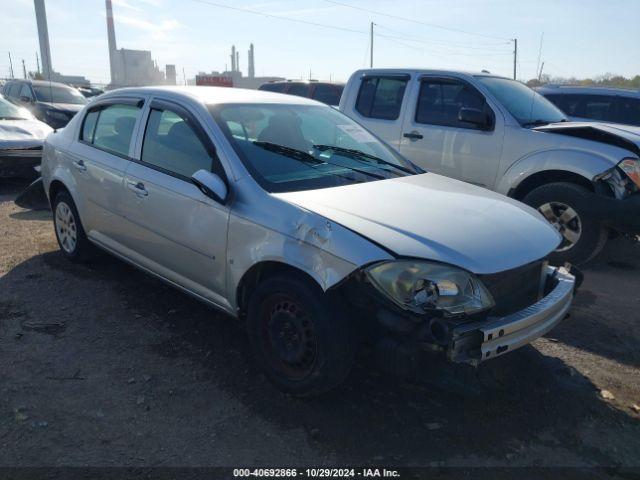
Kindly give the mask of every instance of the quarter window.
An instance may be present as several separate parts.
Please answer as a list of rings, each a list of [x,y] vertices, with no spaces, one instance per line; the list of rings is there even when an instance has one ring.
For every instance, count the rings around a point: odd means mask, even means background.
[[[468,108],[480,110],[490,113],[489,108],[486,104],[484,97],[474,89],[465,83],[446,79],[448,80],[426,80],[421,83],[415,119],[417,123],[447,126],[462,128],[474,128],[474,126],[458,119],[460,110],[464,108]]]
[[[394,120],[398,118],[402,104],[407,82],[407,79],[403,78],[375,77],[368,77],[363,79],[356,103],[356,110],[365,117],[389,120]]]
[[[170,110],[164,110],[152,109],[149,116],[144,138],[141,160],[145,163],[159,168],[170,173],[189,178],[197,171],[203,169],[211,171],[213,163],[212,157],[190,124],[188,119]]]
[[[95,127],[91,129],[91,125],[87,126],[87,120],[94,121],[87,116],[82,134],[84,140],[87,133],[87,142],[90,131],[93,130],[93,139],[92,144],[97,147],[122,156],[128,156],[131,140],[138,115],[140,111],[139,107],[134,105],[120,104],[113,104],[99,110]]]
[[[81,136],[81,140],[89,143],[93,143],[95,128],[100,111],[99,109],[88,112],[84,120]]]

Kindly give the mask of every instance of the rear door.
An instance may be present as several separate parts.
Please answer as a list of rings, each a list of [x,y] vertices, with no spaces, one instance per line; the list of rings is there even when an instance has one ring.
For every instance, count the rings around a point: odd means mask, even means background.
[[[123,241],[121,228],[123,219],[122,202],[124,193],[123,176],[132,152],[134,133],[140,121],[144,100],[140,97],[110,98],[85,111],[78,136],[78,141],[69,154],[70,169],[75,179],[80,195],[80,214],[87,234],[95,240],[114,250],[119,251]]]
[[[214,147],[194,113],[177,104],[155,98],[145,116],[143,135],[136,160],[130,163],[125,176],[126,245],[132,258],[145,267],[178,285],[223,307],[228,306],[225,296],[225,280],[227,228],[229,208],[205,196],[189,178],[200,169],[212,171],[225,178],[225,173],[216,155]]]
[[[402,121],[406,108],[407,89],[410,77],[406,74],[372,74],[362,76],[355,104],[355,109],[350,114],[355,120],[364,125],[375,134],[394,148],[399,149],[402,129]]]
[[[465,80],[453,77],[425,76],[420,78],[418,94],[405,119],[402,133],[400,151],[408,159],[427,170],[489,188],[494,185],[503,145],[504,123],[502,115],[496,115],[483,94]],[[490,130],[480,130],[474,125],[459,120],[459,113],[462,108],[470,108],[484,111],[493,120]]]

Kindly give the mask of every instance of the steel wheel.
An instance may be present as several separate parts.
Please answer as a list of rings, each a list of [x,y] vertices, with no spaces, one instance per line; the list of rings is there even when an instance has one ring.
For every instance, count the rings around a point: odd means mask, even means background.
[[[71,254],[75,251],[77,243],[77,228],[74,215],[69,206],[63,200],[56,205],[55,220],[55,227],[60,246],[67,253]]]
[[[563,236],[563,241],[555,252],[561,252],[569,250],[580,240],[582,233],[582,223],[580,218],[576,211],[568,205],[560,202],[549,202],[541,205],[538,209],[554,228]]]
[[[317,357],[318,346],[313,323],[309,314],[299,302],[287,295],[281,294],[273,296],[264,303],[261,314],[262,326],[261,336],[263,349],[271,366],[292,380],[301,380],[307,377],[313,370]]]

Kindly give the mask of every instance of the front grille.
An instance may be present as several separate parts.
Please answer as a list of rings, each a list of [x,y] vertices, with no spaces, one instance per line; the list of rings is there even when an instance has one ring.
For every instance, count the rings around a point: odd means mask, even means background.
[[[540,291],[542,270],[544,261],[540,260],[517,268],[493,274],[478,276],[487,288],[495,301],[495,305],[491,311],[490,316],[505,316],[525,308],[538,300]]]

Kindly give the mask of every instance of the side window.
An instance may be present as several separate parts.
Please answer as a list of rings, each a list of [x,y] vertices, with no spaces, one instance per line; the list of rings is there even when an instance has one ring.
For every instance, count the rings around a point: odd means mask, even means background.
[[[97,110],[90,111],[85,117],[82,130],[80,140],[90,143],[93,143],[94,138],[95,128],[100,111],[99,109],[95,109]]]
[[[287,92],[288,94],[293,95],[304,97],[308,97],[310,93],[310,86],[307,84],[299,83],[297,84],[291,84],[289,89]]]
[[[561,101],[563,106],[561,109],[569,116],[599,120],[611,121],[615,121],[615,97],[611,96],[600,95],[568,94]]]
[[[280,93],[284,92],[286,85],[287,84],[281,83],[266,83],[268,84],[264,84],[258,89],[265,91],[275,92]]]
[[[191,125],[188,119],[170,110],[151,109],[144,136],[141,158],[142,162],[159,168],[165,171],[188,178],[201,169],[211,171],[213,164],[213,159]]]
[[[131,139],[140,108],[134,105],[118,104],[113,104],[101,109],[98,116],[93,136],[93,144],[98,147],[123,156],[128,156]]]
[[[640,125],[640,99],[636,98],[624,97],[619,97],[619,112],[617,120],[618,122],[630,125]]]
[[[315,86],[312,98],[323,103],[334,106],[339,104],[341,94],[342,90],[338,86],[322,84],[319,84]]]
[[[21,89],[21,84],[17,82],[15,82],[11,84],[10,85],[7,90],[8,90],[8,94],[11,98],[16,99],[19,97],[20,87]]]
[[[392,120],[398,119],[407,83],[407,79],[401,78],[377,77],[367,77],[362,81],[356,104],[356,110],[365,117]]]
[[[470,86],[465,83],[452,80],[437,80],[422,81],[417,104],[415,120],[419,123],[465,128],[474,128],[473,125],[458,120],[459,111],[463,108],[471,108],[481,110],[489,113],[488,107],[483,96]]]
[[[32,100],[33,100],[33,96],[32,92],[30,88],[27,84],[23,84],[20,91],[18,98],[26,97]]]

